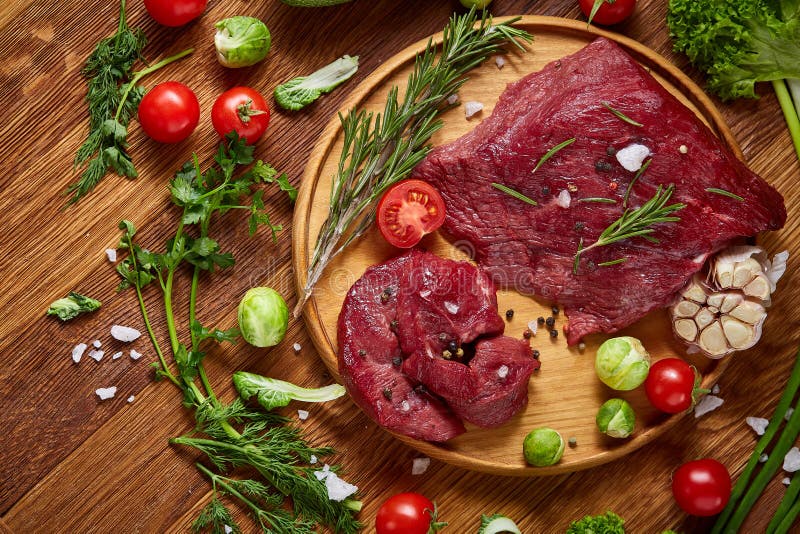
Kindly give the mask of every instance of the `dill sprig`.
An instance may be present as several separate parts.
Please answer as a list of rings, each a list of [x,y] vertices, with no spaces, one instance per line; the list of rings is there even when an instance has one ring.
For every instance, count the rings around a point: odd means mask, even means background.
[[[446,100],[466,82],[465,74],[511,43],[524,50],[521,42],[530,42],[533,38],[528,32],[511,26],[518,17],[495,25],[485,10],[479,21],[474,8],[462,16],[454,15],[444,29],[441,47],[436,47],[431,39],[424,50],[415,57],[414,68],[408,78],[401,102],[397,85],[390,88],[382,115],[355,109],[345,116],[340,115],[343,132],[343,146],[337,170],[334,176],[328,215],[319,234],[307,272],[306,283],[294,311],[295,316],[299,315],[303,306],[330,260],[366,231],[374,220],[376,202],[386,189],[408,175],[430,150],[429,139],[442,125],[437,117],[450,106]]]
[[[542,165],[559,151],[575,142],[576,138],[573,137],[562,142],[556,145],[547,151],[539,160],[531,172],[533,173],[537,171]]]
[[[538,204],[536,201],[517,191],[505,185],[493,182],[491,185],[495,188],[519,200],[529,204],[533,206],[537,206]]]
[[[262,532],[311,533],[319,522],[343,534],[354,534],[360,526],[353,514],[357,501],[334,502],[328,499],[326,484],[318,479],[310,465],[312,455],[322,458],[332,453],[332,449],[311,447],[297,429],[287,426],[288,420],[275,413],[251,409],[239,398],[225,404],[214,393],[204,367],[207,341],[235,343],[239,334],[237,330],[220,330],[204,326],[196,319],[200,277],[234,265],[233,255],[220,251],[220,244],[210,236],[212,218],[234,210],[241,210],[248,214],[251,234],[264,225],[274,235],[281,227],[271,222],[265,208],[262,189],[254,190],[262,183],[276,183],[292,200],[295,192],[285,175],[279,175],[271,166],[253,158],[254,149],[232,132],[220,146],[215,158],[216,164],[202,173],[196,156],[176,173],[169,186],[172,203],[181,209],[174,234],[160,252],[152,252],[139,246],[134,225],[127,220],[119,223],[123,234],[119,247],[128,251],[128,257],[116,267],[122,279],[120,289],[132,287],[135,291],[145,326],[158,358],[154,366],[157,378],[169,380],[182,392],[184,406],[194,411],[195,427],[191,434],[173,439],[170,443],[191,447],[205,453],[207,459],[219,472],[242,466],[264,480],[228,478],[204,466],[197,467],[211,479],[214,490],[212,499],[193,524],[194,531],[222,532],[225,524],[237,531],[232,515],[221,500],[223,496],[241,501],[251,512]],[[144,297],[144,291],[153,285],[160,289],[168,339],[163,345],[155,333]],[[176,278],[183,273],[190,275],[188,309],[184,321],[177,321],[173,301]],[[180,336],[177,324],[189,324],[188,332]],[[253,164],[250,170],[236,174],[240,167]],[[289,497],[294,508],[283,505]],[[166,360],[171,352],[172,362]]]
[[[634,210],[626,209],[620,218],[611,223],[600,235],[596,241],[587,247],[583,247],[583,239],[580,240],[573,264],[573,273],[577,274],[581,255],[591,249],[608,245],[625,239],[640,236],[656,244],[660,242],[649,234],[655,233],[654,224],[669,222],[677,222],[681,218],[669,215],[684,208],[685,204],[681,203],[667,204],[673,193],[675,187],[671,185],[664,189],[659,185],[653,197],[640,207]],[[613,264],[621,262],[615,260]]]
[[[119,175],[134,178],[138,174],[127,151],[127,128],[131,118],[136,113],[145,89],[137,84],[141,78],[191,53],[192,49],[185,50],[137,72],[132,70],[137,60],[143,60],[142,51],[147,41],[141,29],[131,29],[126,23],[126,0],[121,0],[118,26],[115,34],[100,40],[88,58],[81,72],[87,80],[87,94],[85,99],[89,110],[89,133],[77,151],[74,161],[75,168],[86,165],[79,179],[66,188],[65,194],[73,194],[67,204],[74,204],[93,189],[111,168]]]

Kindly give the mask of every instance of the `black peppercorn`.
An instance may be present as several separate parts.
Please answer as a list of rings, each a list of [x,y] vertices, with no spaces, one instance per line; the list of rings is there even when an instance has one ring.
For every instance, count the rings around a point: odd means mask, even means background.
[[[615,155],[617,151],[616,150],[613,146],[608,146],[606,149],[606,154],[609,156],[613,156]]]
[[[455,340],[453,340],[449,342],[447,348],[451,353],[455,353],[457,351],[458,347],[458,346]]]
[[[392,358],[392,362],[394,366],[399,367],[402,365],[402,359],[400,356],[396,356]]]
[[[539,360],[540,356],[540,351],[538,350],[533,350],[532,355],[535,360]]]
[[[548,328],[552,329],[555,323],[555,318],[551,316],[552,317],[548,317],[545,322]]]
[[[523,337],[526,339],[530,339],[532,335],[532,332],[529,330],[531,329],[526,329],[523,333]]]
[[[556,329],[552,329],[551,331],[550,329],[550,334],[551,338],[557,338],[558,334],[558,332]]]
[[[543,195],[549,195],[550,193],[550,188],[547,186],[543,186],[545,187],[542,187],[541,191]]]
[[[360,357],[364,358],[366,355],[366,351],[363,349],[359,349],[358,354]]]
[[[537,318],[537,323],[538,325],[542,325],[546,322],[545,321],[544,317],[541,317],[541,316]]]
[[[551,309],[553,315],[558,315],[559,313],[559,307],[557,306],[553,306]]]
[[[514,310],[512,309],[508,309],[505,314],[507,319],[512,319],[514,315]]]
[[[392,391],[388,388],[384,388],[382,393],[385,398],[390,401],[392,400]]]
[[[577,231],[582,231],[585,227],[585,223],[579,221],[575,223],[574,228]]]

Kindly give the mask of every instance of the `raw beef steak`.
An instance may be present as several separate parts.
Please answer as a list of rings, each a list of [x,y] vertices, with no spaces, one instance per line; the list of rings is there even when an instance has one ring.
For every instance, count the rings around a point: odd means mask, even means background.
[[[501,336],[505,325],[498,314],[494,285],[485,273],[469,263],[446,260],[419,250],[413,250],[401,256],[368,269],[349,291],[339,317],[338,334],[339,348],[338,361],[340,374],[353,399],[378,423],[393,431],[427,441],[445,441],[465,431],[459,417],[480,426],[496,426],[508,420],[527,402],[527,385],[531,372],[539,365],[526,342]]]
[[[569,319],[565,329],[570,345],[589,333],[618,331],[656,308],[664,307],[710,255],[739,238],[782,227],[787,216],[781,195],[730,153],[693,112],[683,105],[613,42],[600,37],[582,49],[508,86],[490,116],[471,132],[452,143],[435,148],[412,174],[437,186],[447,205],[445,228],[455,239],[466,239],[474,246],[477,261],[490,273],[495,283],[562,304]],[[659,185],[675,187],[670,203],[679,202],[687,206],[674,213],[681,221],[653,225],[655,242],[637,236],[582,253],[576,274],[572,265],[581,240],[586,248],[628,208],[635,209],[653,197]],[[495,188],[492,183],[508,186],[539,203],[535,207]],[[541,157],[557,145],[574,137],[574,141],[555,153],[534,170]],[[636,150],[649,166],[638,178]],[[612,109],[640,124],[629,124]],[[740,196],[742,200],[725,195],[724,191]]]

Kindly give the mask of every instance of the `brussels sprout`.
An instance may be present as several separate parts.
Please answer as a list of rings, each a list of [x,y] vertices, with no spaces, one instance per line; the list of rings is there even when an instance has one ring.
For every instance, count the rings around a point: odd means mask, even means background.
[[[492,0],[460,0],[461,4],[465,7],[469,8],[484,9],[490,4],[491,4]]]
[[[622,399],[615,398],[607,401],[600,408],[596,416],[596,423],[599,430],[604,433],[612,437],[619,438],[627,438],[632,434],[635,424],[635,414],[632,408],[628,402]]]
[[[257,347],[268,347],[276,345],[284,338],[288,325],[289,310],[282,296],[271,288],[263,287],[256,287],[248,290],[240,302],[237,316],[239,328],[244,339],[250,344]]]
[[[70,292],[68,296],[57,300],[51,303],[47,311],[48,315],[57,315],[61,320],[66,321],[75,317],[81,313],[92,312],[100,308],[101,302],[97,300],[80,294],[75,292]]]
[[[234,68],[251,66],[265,58],[270,48],[271,38],[268,28],[262,21],[256,18],[244,16],[237,16],[225,19],[216,23],[217,32],[214,39],[218,60],[223,66]]]
[[[328,93],[351,77],[357,70],[359,57],[346,55],[341,58],[307,76],[297,77],[276,87],[274,91],[275,100],[284,109],[296,111],[315,101],[322,93]]]
[[[648,374],[650,366],[650,356],[638,339],[627,336],[608,339],[597,350],[595,365],[597,374],[601,381],[613,389],[618,390],[632,390],[643,383]]]
[[[523,450],[526,461],[530,464],[538,467],[552,465],[558,462],[562,457],[565,447],[565,442],[560,434],[551,428],[543,427],[532,430],[525,438],[523,444]]]

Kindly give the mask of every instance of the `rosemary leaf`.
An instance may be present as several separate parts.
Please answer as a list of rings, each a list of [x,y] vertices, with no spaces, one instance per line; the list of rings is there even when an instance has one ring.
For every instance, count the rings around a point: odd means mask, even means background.
[[[559,151],[567,146],[568,146],[576,141],[576,138],[570,138],[560,143],[553,147],[544,154],[537,163],[533,170],[531,172],[535,172],[548,160]]]
[[[634,185],[640,177],[646,170],[649,166],[652,160],[652,158],[646,161],[640,168],[630,183],[626,191],[623,201],[623,207],[627,207],[627,204],[629,197]]]
[[[585,202],[615,204],[616,200],[610,198],[600,197],[587,197],[585,198],[577,199],[576,202]]]
[[[609,261],[599,263],[596,265],[603,267],[607,266],[611,266],[623,263],[627,261],[629,259],[626,257],[622,257],[617,259]]]
[[[501,184],[497,183],[492,183],[492,186],[501,191],[517,199],[527,203],[533,206],[539,205],[536,201],[532,199],[513,189]]]
[[[632,119],[623,113],[616,109],[611,106],[609,102],[604,101],[600,103],[617,117],[623,121],[634,126],[641,127],[644,125]]]
[[[706,188],[705,191],[728,197],[735,199],[739,201],[744,201],[744,198],[740,196],[725,190],[717,188]]]
[[[412,170],[430,151],[430,136],[441,127],[440,114],[449,107],[447,98],[458,91],[466,81],[465,74],[488,58],[502,52],[509,43],[525,51],[522,42],[531,42],[532,36],[528,32],[511,26],[519,17],[495,24],[485,10],[480,21],[473,7],[469,13],[452,17],[444,29],[441,47],[436,47],[431,39],[424,50],[415,57],[414,68],[407,80],[401,101],[398,86],[392,87],[388,93],[383,113],[375,114],[361,110],[353,110],[345,116],[340,116],[343,132],[343,147],[332,185],[328,215],[320,230],[306,275],[306,283],[293,313],[297,317],[330,260],[368,229],[374,220],[377,201],[386,189],[409,175]]]
[[[605,229],[594,243],[584,248],[582,239],[580,240],[573,264],[573,273],[577,275],[580,256],[587,251],[597,247],[604,246],[623,240],[635,237],[642,237],[657,244],[657,240],[650,235],[656,230],[652,227],[656,224],[668,222],[678,222],[680,218],[671,214],[684,208],[685,204],[681,203],[667,204],[674,191],[674,185],[670,185],[665,189],[659,186],[654,196],[643,205],[635,210],[625,209],[622,215]]]

